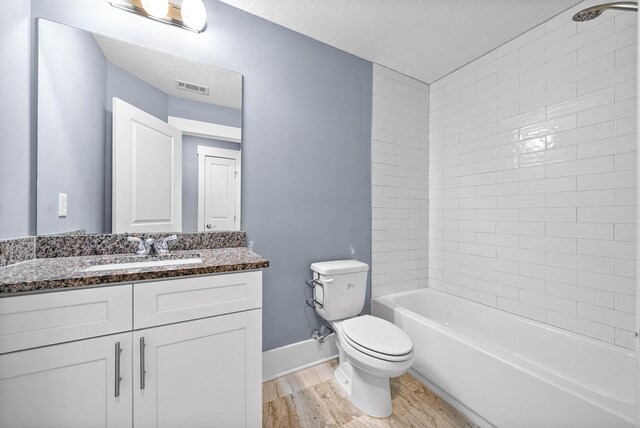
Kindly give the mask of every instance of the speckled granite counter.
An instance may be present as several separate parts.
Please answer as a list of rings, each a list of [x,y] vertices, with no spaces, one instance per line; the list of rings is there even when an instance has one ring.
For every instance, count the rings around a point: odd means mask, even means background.
[[[113,263],[123,256],[91,256],[35,259],[0,268],[0,297],[16,296],[16,293],[45,291],[93,285],[134,282],[146,280],[240,271],[268,268],[269,263],[266,259],[244,247],[209,249],[171,252],[173,256],[198,254],[203,259],[201,263],[99,271],[95,272],[82,272],[85,267]],[[134,257],[144,262],[146,256]],[[155,260],[163,257],[158,255]]]

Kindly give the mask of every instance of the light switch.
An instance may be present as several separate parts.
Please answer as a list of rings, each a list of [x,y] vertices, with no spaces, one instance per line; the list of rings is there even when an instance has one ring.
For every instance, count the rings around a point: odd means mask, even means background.
[[[58,206],[58,216],[61,217],[66,217],[67,215],[67,194],[63,193],[59,193]]]

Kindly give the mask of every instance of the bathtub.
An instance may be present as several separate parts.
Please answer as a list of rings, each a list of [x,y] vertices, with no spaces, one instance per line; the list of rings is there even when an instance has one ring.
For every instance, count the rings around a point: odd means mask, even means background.
[[[422,289],[376,298],[372,302],[372,313],[399,326],[411,337],[415,348],[415,360],[412,370],[443,393],[456,406],[466,411],[471,410],[483,424],[501,427],[633,427],[635,392],[635,357],[633,352],[593,339],[566,331],[432,289]]]

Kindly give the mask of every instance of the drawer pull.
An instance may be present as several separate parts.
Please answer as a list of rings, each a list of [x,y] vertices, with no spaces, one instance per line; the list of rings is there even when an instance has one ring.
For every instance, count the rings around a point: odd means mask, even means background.
[[[122,379],[120,375],[120,357],[122,350],[120,344],[120,342],[116,342],[115,345],[115,396],[116,398],[120,396],[120,384]]]
[[[141,337],[140,340],[140,389],[143,390],[145,389],[145,346],[144,337]]]

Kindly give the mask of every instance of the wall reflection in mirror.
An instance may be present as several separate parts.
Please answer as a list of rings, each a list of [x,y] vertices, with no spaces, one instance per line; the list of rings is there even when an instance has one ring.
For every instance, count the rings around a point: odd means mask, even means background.
[[[240,74],[190,59],[167,54],[39,18],[38,23],[37,234],[148,232],[184,232],[240,229],[240,183],[242,104],[242,78]]]

